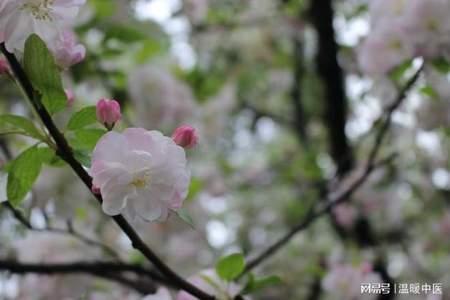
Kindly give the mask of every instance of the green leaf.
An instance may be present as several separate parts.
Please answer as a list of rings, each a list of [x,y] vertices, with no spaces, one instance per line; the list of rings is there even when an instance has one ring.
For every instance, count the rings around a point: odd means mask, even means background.
[[[407,70],[409,70],[413,65],[413,60],[409,60],[403,63],[391,70],[389,74],[390,78],[396,82],[398,82],[403,77]]]
[[[7,194],[9,202],[14,206],[19,205],[26,195],[31,189],[40,172],[42,164],[37,146],[33,146],[22,153],[13,161],[8,175]]]
[[[94,7],[96,12],[97,16],[101,18],[105,18],[109,17],[113,15],[117,9],[117,3],[113,0],[91,0],[89,4]]]
[[[265,277],[257,279],[255,278],[254,274],[251,273],[248,280],[246,285],[241,292],[242,295],[253,293],[257,291],[261,290],[270,286],[277,285],[281,283],[282,281],[280,277],[275,275]]]
[[[176,211],[176,212],[179,217],[186,223],[193,228],[195,228],[195,224],[192,218],[186,209],[182,208],[181,208]]]
[[[193,200],[199,194],[203,188],[203,182],[199,179],[194,177],[194,178],[191,179],[191,183],[190,183],[188,195],[186,201],[189,202]]]
[[[136,61],[139,63],[143,63],[161,52],[162,48],[160,44],[154,39],[148,38],[147,40],[143,41],[141,45],[141,49],[137,52],[136,57]]]
[[[48,147],[39,147],[38,150],[41,162],[45,164],[49,165],[53,167],[59,167],[64,165],[64,161],[58,156],[56,154],[54,150]]]
[[[424,86],[418,91],[424,95],[429,97],[433,99],[438,99],[439,97],[438,93],[437,93],[433,87],[429,86]]]
[[[94,149],[98,141],[107,131],[103,129],[81,129],[74,131],[75,135],[75,141],[72,142],[72,144],[75,148],[85,150],[89,150],[89,151]]]
[[[126,43],[131,43],[141,41],[147,39],[147,34],[141,31],[139,27],[135,27],[123,24],[110,23],[105,31],[105,40],[116,39]]]
[[[450,60],[449,62],[446,58],[442,57],[443,58],[438,58],[433,60],[432,63],[433,67],[439,72],[443,74],[446,74],[450,72]]]
[[[245,261],[243,255],[238,253],[221,258],[216,266],[216,272],[220,278],[226,281],[230,281],[238,277],[243,271],[245,267]]]
[[[29,77],[34,88],[36,90],[40,93],[42,103],[51,115],[65,108],[67,104],[67,99],[62,84],[59,69],[45,43],[40,38],[37,34],[32,34],[27,40],[25,44],[24,57],[24,67],[25,71]]]
[[[38,140],[44,141],[45,139],[41,131],[36,128],[32,121],[24,117],[10,114],[6,114],[4,115],[0,115],[0,131],[17,130],[23,134],[29,136]]]
[[[75,113],[71,118],[68,123],[67,128],[69,130],[75,130],[80,129],[86,126],[96,123],[97,120],[96,115],[96,107],[94,106],[88,106]]]
[[[84,166],[89,168],[91,165],[91,158],[88,151],[84,150],[75,149],[74,152],[74,157]]]

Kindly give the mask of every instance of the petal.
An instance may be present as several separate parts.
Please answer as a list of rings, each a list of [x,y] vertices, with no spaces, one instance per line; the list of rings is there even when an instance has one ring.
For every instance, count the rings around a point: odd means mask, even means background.
[[[129,172],[138,172],[149,169],[151,167],[152,157],[149,152],[140,151],[136,150],[134,151],[130,151],[126,156],[124,160],[123,159],[124,164]]]
[[[125,185],[121,185],[117,184],[117,179],[113,179],[101,187],[101,194],[103,198],[102,208],[105,213],[112,216],[117,215],[126,207],[127,201],[128,187]]]
[[[127,144],[125,142],[122,134],[116,132],[110,131],[103,136],[99,141],[96,146],[93,153],[92,159],[92,163],[95,163],[96,161],[100,161],[121,162],[123,158],[127,154],[128,150]]]
[[[142,128],[128,128],[123,132],[126,142],[130,145],[130,149],[148,152],[154,147],[155,147],[155,142],[152,137],[149,131],[146,130]]]
[[[106,183],[110,180],[121,175],[122,174],[127,173],[124,166],[120,163],[110,162],[96,161],[91,167],[88,171],[89,175],[93,178],[93,184],[99,187],[103,186]]]
[[[159,201],[152,197],[150,192],[148,190],[140,189],[137,194],[133,199],[130,199],[130,202],[134,207],[138,215],[143,219],[149,221],[154,221],[159,219],[163,213],[162,205]]]

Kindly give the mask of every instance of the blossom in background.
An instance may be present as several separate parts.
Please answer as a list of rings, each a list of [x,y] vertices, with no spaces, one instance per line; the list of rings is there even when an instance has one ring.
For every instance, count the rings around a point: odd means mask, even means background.
[[[0,6],[0,26],[2,29],[0,33],[0,39],[4,40],[7,51],[23,53],[24,45],[27,38],[33,33],[38,35],[50,46],[54,44],[60,34],[75,20],[80,8],[86,2],[83,0],[2,0]]]
[[[93,152],[92,163],[89,173],[93,178],[93,184],[99,188],[104,201],[102,207],[104,212],[109,215],[116,215],[124,211],[132,217],[138,216],[145,220],[151,221],[168,219],[169,210],[181,208],[183,202],[187,195],[190,179],[190,173],[186,167],[186,158],[184,149],[179,146],[170,138],[163,135],[157,131],[150,131],[140,128],[128,128],[123,133],[109,132],[101,138]]]
[[[163,130],[171,129],[179,124],[191,121],[196,110],[196,103],[191,89],[186,84],[174,77],[171,73],[164,69],[150,65],[144,65],[130,72],[128,79],[128,90],[130,98],[137,114],[138,122],[142,127],[153,128],[159,128]]]
[[[198,143],[199,138],[197,133],[195,129],[191,126],[187,125],[182,125],[176,129],[172,135],[172,139],[174,140],[176,144],[184,148],[189,149],[194,148]]]
[[[110,130],[114,127],[115,123],[117,123],[121,118],[121,110],[120,105],[117,101],[113,100],[106,99],[102,99],[97,102],[96,108],[96,112],[97,120],[106,127]]]
[[[170,293],[167,288],[161,287],[160,287],[155,294],[152,294],[145,297],[141,300],[172,300]]]
[[[410,36],[411,42],[416,46],[416,54],[422,56],[431,58],[440,56],[445,49],[449,50],[450,40],[450,18],[448,17],[450,10],[450,1],[446,0],[431,0],[427,1],[419,0],[410,0],[405,8],[405,14],[403,18],[403,22],[410,32]]]
[[[344,203],[337,206],[333,209],[333,213],[336,219],[337,223],[345,228],[350,229],[354,224],[356,220],[357,216],[357,211],[352,205],[346,204]]]
[[[370,75],[381,75],[387,73],[400,64],[417,56],[432,58],[440,57],[450,50],[450,20],[448,16],[450,9],[450,2],[446,0],[431,0],[427,1],[419,0],[375,0],[370,2],[369,11],[372,29],[370,33],[359,49],[358,58],[362,70]]]
[[[409,59],[412,58],[415,52],[414,48],[408,39],[407,30],[400,22],[396,23],[387,23],[376,27],[361,46],[359,50],[358,60],[362,70],[366,73],[372,75],[379,75],[387,73],[400,64]]]
[[[373,27],[384,22],[387,22],[394,19],[401,17],[403,13],[405,7],[408,1],[402,0],[375,0],[369,2],[369,8],[370,22]]]
[[[340,265],[340,264],[332,266],[328,274],[323,279],[322,283],[323,289],[332,295],[332,299],[375,299],[378,295],[364,295],[364,298],[361,298],[361,283],[381,283],[383,282],[380,275],[372,270],[371,264],[363,263],[359,266],[347,265]]]
[[[68,68],[71,66],[80,62],[84,59],[86,54],[86,50],[84,46],[76,43],[76,37],[73,31],[66,29],[61,33],[55,41],[54,44],[50,45],[51,49],[54,54],[57,64],[63,68]]]

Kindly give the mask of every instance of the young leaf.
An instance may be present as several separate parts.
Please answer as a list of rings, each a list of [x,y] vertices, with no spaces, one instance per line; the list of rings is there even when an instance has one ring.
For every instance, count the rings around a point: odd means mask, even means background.
[[[245,262],[244,258],[242,254],[237,253],[221,258],[216,266],[216,272],[220,278],[226,281],[230,281],[234,279],[241,274],[245,267]]]
[[[75,141],[73,142],[73,146],[78,149],[90,150],[94,149],[98,141],[106,132],[106,130],[102,129],[80,129],[75,131]]]
[[[42,141],[45,140],[43,135],[35,126],[30,120],[24,117],[16,115],[8,114],[0,115],[0,130],[3,131],[13,130],[17,130],[23,134]]]
[[[74,151],[74,155],[77,160],[84,166],[89,168],[91,165],[91,158],[88,151],[84,150],[76,149]]]
[[[448,74],[446,73],[450,72],[450,61],[443,57],[435,59],[432,62],[432,66],[439,72],[443,74]]]
[[[406,72],[408,70],[413,66],[413,60],[408,60],[404,62],[390,71],[389,75],[392,80],[398,83]]]
[[[42,164],[37,146],[33,146],[22,153],[12,162],[8,176],[7,191],[7,196],[10,203],[14,206],[20,205],[20,203],[32,187],[40,172]]]
[[[69,130],[75,130],[80,129],[86,126],[96,123],[97,119],[96,118],[96,107],[94,106],[88,106],[75,113],[71,118],[68,123],[67,128]]]
[[[186,201],[189,202],[193,200],[201,191],[203,187],[203,182],[199,179],[194,177],[194,178],[191,179],[191,183],[190,183],[188,195]]]
[[[25,44],[24,57],[23,59],[25,71],[29,77],[33,86],[42,96],[41,101],[50,114],[53,114],[65,108],[67,104],[67,99],[62,84],[59,69],[55,62],[44,41],[42,41],[38,35],[34,34],[27,39]]]
[[[240,294],[244,295],[246,294],[250,294],[263,289],[270,286],[279,284],[282,282],[280,277],[275,275],[265,277],[258,279],[256,279],[254,275],[250,273],[248,281],[246,285]]]
[[[438,94],[434,88],[430,86],[423,86],[419,91],[424,95],[429,97],[433,99],[439,99],[439,95]]]
[[[176,211],[177,215],[186,223],[193,228],[195,227],[195,226],[194,222],[192,218],[186,209],[182,208],[180,208],[180,209]]]
[[[64,165],[64,161],[59,157],[56,154],[54,150],[48,147],[39,147],[38,150],[41,162],[45,164],[49,165],[53,167],[59,167]]]

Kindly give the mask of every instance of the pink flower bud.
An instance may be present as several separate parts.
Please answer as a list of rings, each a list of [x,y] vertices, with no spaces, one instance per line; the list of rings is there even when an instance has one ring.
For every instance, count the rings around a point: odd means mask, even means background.
[[[10,69],[9,70],[9,65],[7,61],[4,59],[0,59],[0,75],[8,74]]]
[[[194,128],[188,125],[182,125],[176,129],[172,135],[172,138],[176,144],[184,148],[190,149],[191,148],[195,147],[198,143],[199,138]]]
[[[98,101],[96,108],[96,112],[97,118],[100,123],[104,124],[107,129],[111,130],[114,126],[116,122],[118,122],[121,118],[121,109],[119,103],[114,100],[102,99]]]
[[[67,104],[68,106],[72,106],[73,103],[75,98],[73,91],[70,89],[65,89],[65,93],[67,98]]]
[[[94,185],[92,185],[91,190],[93,194],[98,195],[100,194],[100,188]]]

